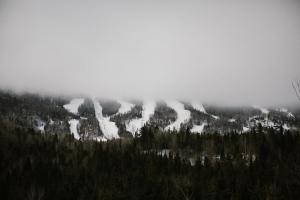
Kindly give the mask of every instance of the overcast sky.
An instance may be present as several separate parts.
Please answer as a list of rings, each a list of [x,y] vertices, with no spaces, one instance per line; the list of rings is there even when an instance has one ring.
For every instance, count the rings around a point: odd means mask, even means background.
[[[156,0],[150,1],[138,0],[134,1],[46,0],[0,0],[0,87],[13,89],[19,91],[44,92],[63,94],[81,93],[103,97],[166,98],[192,99],[215,103],[234,104],[259,104],[263,105],[290,104],[297,101],[291,85],[291,80],[300,79],[300,1],[296,0],[222,0],[192,1],[186,0],[176,1]]]

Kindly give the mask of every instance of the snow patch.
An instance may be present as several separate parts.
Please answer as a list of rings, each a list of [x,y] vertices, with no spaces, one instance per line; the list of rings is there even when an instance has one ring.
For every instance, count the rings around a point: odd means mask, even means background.
[[[204,128],[207,124],[208,123],[203,123],[200,125],[194,125],[192,129],[190,131],[193,133],[200,133],[201,134],[203,132]]]
[[[42,123],[37,127],[37,131],[38,129],[41,133],[45,133],[45,132],[44,128],[46,124],[44,122],[40,122]]]
[[[101,136],[96,136],[98,137],[93,137],[92,139],[98,142],[107,142],[107,139],[105,137]]]
[[[139,132],[142,127],[149,121],[151,116],[153,115],[155,111],[156,103],[153,101],[147,101],[146,103],[145,101],[143,105],[142,118],[136,119],[134,119],[130,121],[126,125],[126,130],[131,133],[132,133],[133,136],[135,136],[135,133]]]
[[[80,136],[77,129],[79,124],[79,120],[75,119],[72,119],[68,121],[68,122],[70,126],[70,133],[73,134],[74,138],[78,140],[80,139]]]
[[[103,134],[106,139],[111,140],[109,139],[119,138],[118,131],[118,129],[115,123],[115,122],[110,121],[110,117],[104,117],[102,113],[102,108],[99,102],[95,99],[93,99],[93,101],[95,112],[96,119],[98,120],[99,126]]]
[[[221,118],[220,117],[215,115],[210,114],[212,115],[210,116],[217,120]]]
[[[44,130],[46,123],[43,121],[39,118],[39,117],[35,119],[33,123],[33,126],[35,130],[41,132],[41,133],[45,133],[45,130]]]
[[[245,127],[244,126],[242,132],[248,132],[250,129],[251,128]]]
[[[287,126],[287,124],[285,124],[281,127],[285,130],[290,130],[290,127]]]
[[[191,103],[192,107],[196,110],[203,113],[208,114],[205,109],[203,105],[201,103],[194,101],[192,102]],[[221,118],[220,117],[215,115],[210,114],[212,115],[210,116],[217,120]]]
[[[169,149],[160,149],[162,150],[158,150],[157,155],[162,156],[164,156],[169,157],[171,150]]]
[[[171,124],[169,125],[164,129],[168,130],[172,130],[174,129],[178,131],[180,130],[180,125],[184,123],[188,122],[191,116],[191,115],[190,111],[184,109],[184,105],[181,103],[177,101],[166,101],[167,106],[168,106],[176,111],[177,115],[177,119]]]
[[[63,106],[65,109],[74,114],[78,114],[78,109],[80,105],[84,103],[84,99],[82,98],[78,98],[71,100],[70,103]]]
[[[236,119],[232,118],[227,121],[231,123],[232,123],[236,122]]]

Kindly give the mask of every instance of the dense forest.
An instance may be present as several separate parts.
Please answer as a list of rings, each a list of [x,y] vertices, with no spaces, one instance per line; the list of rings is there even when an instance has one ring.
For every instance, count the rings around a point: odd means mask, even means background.
[[[15,128],[13,124],[0,123],[0,189],[1,199],[36,199],[55,200],[64,199],[102,199],[202,199],[298,199],[300,194],[300,133],[296,132],[269,129],[267,132],[259,127],[248,133],[242,134],[231,132],[224,134],[215,133],[198,135],[190,133],[189,129],[173,132],[162,132],[156,127],[148,125],[142,128],[138,138],[114,140],[107,142],[100,142],[75,140],[71,134],[43,134],[37,133],[30,129]]]

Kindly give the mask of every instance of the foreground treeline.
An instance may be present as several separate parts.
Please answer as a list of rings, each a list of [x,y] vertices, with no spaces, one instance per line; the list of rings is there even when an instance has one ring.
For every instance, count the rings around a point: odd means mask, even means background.
[[[215,134],[194,135],[187,130],[163,133],[154,127],[143,127],[140,138],[118,140],[102,143],[90,141],[77,141],[69,134],[52,135],[35,133],[31,130],[16,129],[13,125],[0,124],[0,199],[43,199],[47,200],[72,199],[97,199],[101,200],[112,199],[152,199],[156,200],[161,199],[262,199],[299,199],[300,193],[300,133],[277,131],[271,129],[266,133],[259,128],[247,134],[239,134],[234,132],[223,135]],[[169,152],[163,154],[162,150]],[[195,162],[190,162],[192,157]]]

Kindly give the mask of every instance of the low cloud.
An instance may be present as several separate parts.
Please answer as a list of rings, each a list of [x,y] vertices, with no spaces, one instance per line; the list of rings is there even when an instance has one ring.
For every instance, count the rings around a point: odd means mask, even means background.
[[[284,1],[231,1],[227,3],[220,1],[71,1],[66,0],[54,1],[30,1],[2,0],[0,4],[0,87],[23,91],[39,92],[55,94],[82,94],[116,98],[124,97],[143,98],[165,98],[192,99],[221,104],[259,104],[263,105],[292,104],[297,101],[290,82],[300,77],[300,6],[299,1],[288,0]]]

